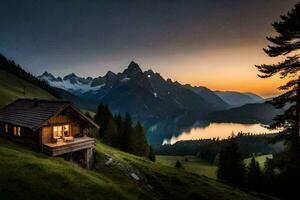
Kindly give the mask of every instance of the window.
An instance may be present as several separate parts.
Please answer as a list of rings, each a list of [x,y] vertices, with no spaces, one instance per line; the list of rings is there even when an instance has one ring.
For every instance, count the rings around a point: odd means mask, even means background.
[[[5,133],[8,133],[8,124],[5,124]]]
[[[53,138],[61,138],[62,136],[62,126],[54,126],[53,129]]]
[[[17,127],[13,127],[15,128],[13,129],[14,131],[13,133],[16,137],[17,133]]]
[[[13,131],[14,130],[13,132],[14,136],[21,136],[21,128],[19,127],[14,127]]]
[[[21,136],[21,128],[19,126],[17,129],[17,135],[20,136]]]
[[[66,137],[70,136],[69,125],[64,125],[63,128],[64,137]]]
[[[53,126],[53,138],[56,139],[65,137],[69,137],[70,135],[70,126],[68,125],[62,125],[60,126]]]

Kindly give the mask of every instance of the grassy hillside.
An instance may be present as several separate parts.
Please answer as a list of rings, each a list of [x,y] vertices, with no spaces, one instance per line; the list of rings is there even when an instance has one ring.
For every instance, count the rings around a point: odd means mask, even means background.
[[[21,79],[14,75],[0,69],[0,108],[15,100],[19,98],[33,98],[50,99],[54,99],[54,97],[50,94],[44,90],[39,87],[32,84],[22,79]],[[25,87],[25,97],[24,94],[24,85]]]
[[[180,161],[186,171],[197,174],[203,176],[210,177],[208,178],[216,179],[216,176],[217,166],[204,161],[194,156],[157,156],[157,162],[163,165],[171,167],[174,167],[176,162]],[[267,155],[257,156],[255,158],[258,162],[262,170],[264,167],[264,165],[267,158],[272,158],[271,154]],[[248,158],[244,160],[244,161],[247,166],[250,162],[252,158]],[[188,160],[188,162],[185,161],[186,157]]]
[[[271,158],[273,157],[272,154],[267,154],[269,155],[256,156],[255,158],[256,160],[259,164],[261,168],[264,168],[264,164],[265,164],[267,158]],[[250,164],[251,160],[251,158],[247,158],[246,160],[245,158],[245,162],[247,165]]]
[[[179,161],[181,162],[185,170],[189,172],[197,174],[202,176],[206,176],[211,178],[216,179],[216,174],[217,166],[210,164],[194,156],[157,156],[157,162],[163,165],[167,166],[174,167],[176,162]],[[187,161],[186,162],[186,157],[189,160]]]
[[[114,149],[98,142],[95,151],[96,165],[96,169],[92,171],[82,168],[70,162],[65,161],[60,158],[50,158],[43,154],[31,151],[4,139],[0,139],[0,199],[103,199],[229,199],[233,200],[238,199],[250,200],[261,199],[229,186],[225,185],[208,178],[189,173],[183,170],[172,167],[163,166],[157,163],[153,163],[145,159],[128,154]],[[111,165],[105,165],[108,155],[112,157],[113,161]],[[136,181],[130,174],[134,173],[140,178]]]

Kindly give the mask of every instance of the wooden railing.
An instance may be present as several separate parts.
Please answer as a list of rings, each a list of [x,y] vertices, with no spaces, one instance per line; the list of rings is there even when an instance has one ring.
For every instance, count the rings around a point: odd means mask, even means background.
[[[43,144],[43,152],[51,156],[57,156],[65,154],[82,150],[92,148],[94,147],[95,140],[92,138],[88,137],[84,136],[86,137],[76,138],[74,138],[74,140],[69,142],[55,143],[49,143]]]

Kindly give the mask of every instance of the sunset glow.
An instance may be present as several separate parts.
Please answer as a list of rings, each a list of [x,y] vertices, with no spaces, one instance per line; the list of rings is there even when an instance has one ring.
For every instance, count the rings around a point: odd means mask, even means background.
[[[39,75],[47,70],[57,76],[63,76],[73,72],[80,76],[90,76],[95,77],[102,76],[109,70],[117,73],[123,71],[131,61],[137,62],[144,71],[150,69],[161,74],[165,79],[170,78],[181,83],[197,86],[205,86],[213,90],[221,90],[247,92],[253,92],[268,98],[281,93],[276,88],[286,81],[278,78],[267,79],[263,80],[257,77],[257,70],[254,65],[279,62],[279,58],[268,58],[262,49],[269,45],[265,37],[276,34],[271,24],[293,7],[297,0],[273,0],[271,7],[269,1],[218,1],[204,0],[187,3],[183,1],[158,1],[161,3],[141,2],[122,4],[115,4],[109,1],[100,3],[96,1],[76,1],[71,4],[67,1],[47,2],[32,7],[29,3],[15,3],[9,1],[0,7],[2,15],[0,21],[6,29],[0,32],[1,43],[0,48],[1,53],[18,62],[34,75]],[[19,13],[18,17],[12,13]],[[54,9],[46,9],[50,7]]]
[[[266,128],[259,124],[252,124],[246,125],[248,124],[226,123],[211,123],[208,127],[204,127],[204,128],[201,127],[193,128],[190,130],[182,133],[177,137],[173,136],[170,140],[166,139],[163,143],[164,144],[173,144],[177,142],[177,141],[188,140],[210,139],[214,138],[225,139],[227,138],[233,134],[238,134],[239,132],[248,133],[250,129],[252,134],[258,134],[275,133]]]

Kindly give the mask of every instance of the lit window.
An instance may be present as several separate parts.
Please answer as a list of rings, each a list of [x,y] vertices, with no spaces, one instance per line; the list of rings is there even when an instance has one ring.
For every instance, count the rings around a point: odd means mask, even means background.
[[[62,136],[62,126],[54,126],[53,129],[53,137],[56,138],[61,138]]]
[[[17,129],[17,135],[20,136],[21,136],[21,128],[19,126]]]
[[[64,137],[66,137],[70,136],[69,125],[64,125],[63,128]]]
[[[5,124],[5,133],[8,133],[8,124]]]
[[[14,129],[13,134],[16,136],[21,136],[21,128],[19,127],[14,127],[13,131]]]
[[[13,133],[16,137],[17,133],[17,127],[13,127],[15,128],[13,129],[14,131]]]

